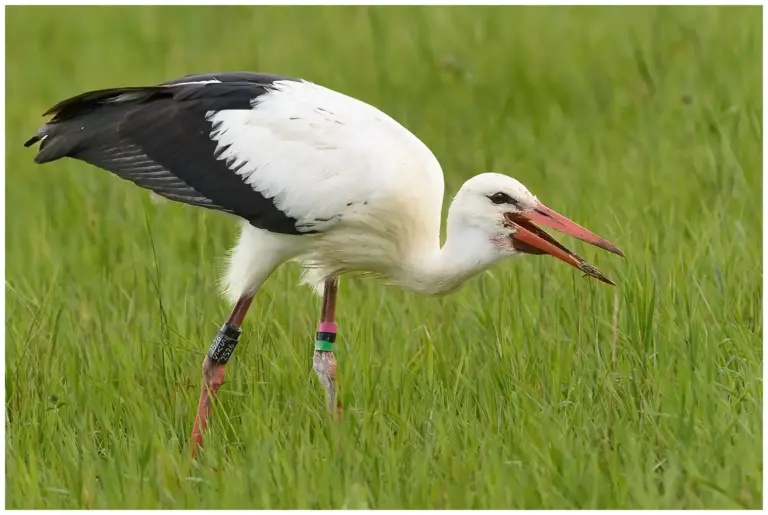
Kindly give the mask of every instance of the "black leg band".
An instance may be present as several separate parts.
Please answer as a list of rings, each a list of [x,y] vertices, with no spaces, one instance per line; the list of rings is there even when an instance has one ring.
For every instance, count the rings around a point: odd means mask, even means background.
[[[331,332],[319,331],[318,331],[316,335],[316,340],[319,341],[323,341],[333,343],[336,341],[336,333]]]
[[[219,331],[207,354],[208,358],[217,364],[226,364],[237,346],[241,330],[239,327],[225,323]]]

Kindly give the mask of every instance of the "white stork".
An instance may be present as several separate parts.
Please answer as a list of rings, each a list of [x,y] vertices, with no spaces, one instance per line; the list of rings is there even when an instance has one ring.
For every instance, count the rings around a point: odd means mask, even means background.
[[[68,156],[95,165],[171,200],[230,213],[241,219],[241,232],[222,283],[234,309],[218,333],[203,362],[203,385],[193,432],[194,443],[200,446],[212,403],[222,383],[225,365],[236,347],[243,319],[260,286],[284,261],[298,260],[304,268],[303,281],[323,289],[322,313],[317,332],[313,366],[327,393],[329,409],[342,411],[336,400],[334,344],[337,330],[334,315],[339,276],[348,272],[378,275],[404,289],[433,296],[455,291],[472,277],[502,259],[522,253],[549,254],[606,283],[613,284],[602,273],[548,235],[537,224],[544,225],[623,256],[619,248],[541,204],[520,182],[506,175],[485,172],[470,179],[458,191],[448,211],[446,242],[441,246],[439,237],[444,183],[441,167],[432,152],[414,135],[390,117],[370,105],[308,81],[267,74],[238,72],[194,75],[152,86],[126,87],[88,92],[60,102],[44,114],[54,116],[25,145],[41,142],[35,161],[42,164]]]

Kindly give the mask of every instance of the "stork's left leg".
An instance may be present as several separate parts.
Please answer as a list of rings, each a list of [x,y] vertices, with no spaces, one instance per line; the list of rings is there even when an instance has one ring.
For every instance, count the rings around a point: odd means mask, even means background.
[[[193,452],[193,457],[203,442],[202,434],[206,427],[212,408],[212,404],[223,382],[225,369],[225,365],[235,350],[241,331],[240,327],[244,317],[253,300],[253,296],[243,296],[237,302],[230,316],[218,333],[203,362],[203,380],[197,414],[193,428],[192,437],[194,441]]]
[[[318,326],[313,363],[313,367],[320,381],[326,389],[328,405],[332,414],[335,410],[340,420],[342,412],[341,402],[337,398],[337,393],[335,380],[336,362],[333,351],[333,345],[336,339],[337,327],[335,320],[335,309],[338,286],[338,276],[325,280],[321,318]]]

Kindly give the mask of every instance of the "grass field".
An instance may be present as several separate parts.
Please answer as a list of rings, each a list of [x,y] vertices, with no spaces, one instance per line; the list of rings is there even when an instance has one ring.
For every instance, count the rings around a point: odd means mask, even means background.
[[[9,7],[6,12],[6,507],[13,508],[749,508],[762,507],[762,89],[760,8],[267,8]],[[550,257],[513,259],[474,279],[456,295],[432,300],[362,279],[342,280],[338,312],[341,397],[347,412],[342,425],[332,424],[310,362],[320,298],[297,284],[298,270],[286,266],[268,281],[247,317],[239,349],[230,365],[203,456],[193,462],[187,441],[196,406],[202,357],[230,307],[217,295],[217,277],[237,224],[225,215],[171,203],[155,204],[146,192],[93,167],[71,160],[38,167],[22,144],[43,121],[40,113],[64,97],[104,87],[153,83],[196,71],[263,70],[306,78],[372,103],[403,123],[433,149],[446,173],[447,201],[470,175],[493,169],[517,177],[551,207],[611,240],[628,253],[626,260],[557,236],[616,280],[616,289],[588,279]]]

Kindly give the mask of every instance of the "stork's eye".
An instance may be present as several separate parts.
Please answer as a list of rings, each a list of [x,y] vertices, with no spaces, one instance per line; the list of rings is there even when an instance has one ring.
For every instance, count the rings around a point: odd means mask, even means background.
[[[501,192],[496,193],[487,197],[495,204],[507,204],[518,205],[518,202],[505,193]]]

